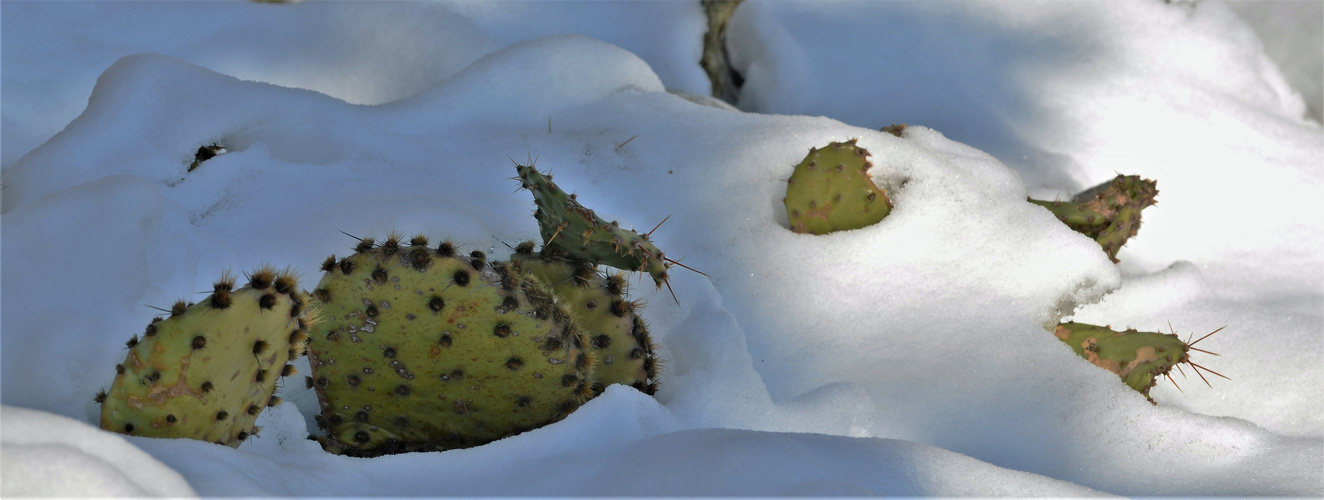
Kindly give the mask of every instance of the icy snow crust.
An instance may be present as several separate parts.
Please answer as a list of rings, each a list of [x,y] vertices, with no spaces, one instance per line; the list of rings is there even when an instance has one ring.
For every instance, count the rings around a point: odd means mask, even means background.
[[[3,370],[5,494],[62,491],[8,480],[12,464],[33,469],[66,463],[89,486],[136,494],[264,496],[473,495],[1214,495],[1323,495],[1319,315],[1302,306],[1318,300],[1319,255],[1291,252],[1290,238],[1318,241],[1321,225],[1300,213],[1254,224],[1294,230],[1293,234],[1224,251],[1140,246],[1161,230],[1194,224],[1191,209],[1173,208],[1167,223],[1148,223],[1177,199],[1212,207],[1198,193],[1237,184],[1170,166],[1158,173],[1161,205],[1122,258],[1141,263],[1114,267],[1093,243],[1024,201],[1033,171],[1013,168],[934,129],[913,125],[902,138],[819,117],[743,113],[701,106],[666,92],[654,62],[587,36],[560,36],[519,43],[483,56],[416,95],[369,107],[320,93],[240,80],[165,55],[124,56],[101,74],[80,117],[3,172]],[[308,439],[316,396],[293,378],[279,392],[287,403],[262,413],[262,434],[236,450],[197,441],[125,437],[54,420],[36,435],[50,444],[38,454],[15,454],[10,423],[45,419],[24,407],[95,423],[99,409],[90,396],[110,382],[128,336],[142,329],[157,306],[196,297],[225,269],[245,270],[266,263],[297,268],[310,288],[326,255],[346,255],[354,242],[342,234],[422,233],[496,255],[537,234],[530,194],[518,191],[509,157],[532,158],[601,215],[644,230],[672,215],[652,237],[667,253],[709,277],[676,269],[672,280],[680,305],[641,278],[633,288],[667,361],[657,399],[617,386],[557,424],[473,449],[361,459],[329,455]],[[1079,320],[1156,329],[1170,319],[1182,334],[1231,325],[1204,345],[1225,356],[1197,358],[1234,377],[1210,389],[1188,379],[1181,394],[1164,382],[1154,390],[1158,407],[1075,355],[1043,328],[1077,305],[1101,300],[1076,314]],[[893,196],[895,212],[877,226],[819,237],[790,233],[780,200],[790,168],[812,147],[852,137],[873,154],[873,178]],[[1324,158],[1319,129],[1291,122],[1267,102],[1218,108],[1256,125],[1238,128],[1240,159],[1256,160],[1272,189],[1305,194],[1321,175],[1304,167]],[[140,476],[96,464],[96,452],[57,448],[65,428],[99,436],[97,443],[129,443],[152,456],[127,461],[176,470],[188,483],[147,490]],[[749,3],[750,27],[812,22],[811,9]],[[804,65],[821,46],[767,35],[745,45]],[[749,71],[749,84],[787,93],[806,78]],[[1283,260],[1298,271],[1262,277],[1234,265],[1247,252],[1268,268]],[[199,145],[222,143],[229,152],[186,172]],[[1271,278],[1288,291],[1276,297],[1224,289],[1228,282],[1260,291]],[[1091,156],[1079,157],[1090,178],[1107,179]],[[1251,190],[1250,206],[1276,196]],[[1113,142],[1079,144],[1098,152]],[[1167,255],[1199,256],[1193,265]]]

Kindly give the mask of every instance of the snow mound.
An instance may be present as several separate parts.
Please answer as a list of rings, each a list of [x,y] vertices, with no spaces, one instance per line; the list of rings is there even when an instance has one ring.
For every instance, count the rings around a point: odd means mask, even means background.
[[[0,442],[3,446],[0,493],[7,497],[197,497],[196,493],[177,472],[126,441],[124,437],[103,431],[80,421],[44,412],[0,405]]]
[[[421,233],[499,258],[516,242],[537,238],[531,195],[518,189],[510,158],[530,159],[604,218],[646,231],[667,255],[704,274],[672,268],[674,297],[643,279],[631,283],[665,359],[657,398],[616,387],[556,424],[473,449],[361,459],[326,454],[307,436],[316,398],[296,379],[278,390],[287,403],[262,413],[262,433],[238,449],[187,440],[121,438],[173,468],[203,495],[765,494],[1010,495],[1320,495],[1324,453],[1317,429],[1321,352],[1311,344],[1318,257],[1290,247],[1293,237],[1306,246],[1323,234],[1311,219],[1289,215],[1248,228],[1262,243],[1234,242],[1226,252],[1193,246],[1227,239],[1221,232],[1170,250],[1133,245],[1120,258],[1144,265],[1115,267],[1092,241],[1067,229],[1045,210],[1025,202],[1027,183],[1077,178],[1044,176],[947,137],[963,130],[912,124],[901,137],[823,117],[752,114],[701,105],[669,93],[648,63],[618,46],[581,36],[554,36],[510,45],[399,101],[365,106],[311,91],[240,80],[170,56],[136,55],[122,58],[102,74],[82,116],[4,171],[3,402],[91,422],[99,411],[91,396],[110,382],[126,341],[161,307],[204,290],[225,269],[292,266],[312,288],[318,262],[351,251],[354,236]],[[1171,306],[1180,332],[1205,331],[1213,310],[1236,316],[1240,337],[1203,346],[1254,353],[1213,367],[1237,370],[1229,385],[1155,394],[1159,407],[1076,355],[1045,329],[1064,315],[1152,330]],[[819,237],[790,232],[781,200],[791,168],[813,147],[854,138],[872,153],[872,176],[897,205],[878,225]],[[1300,195],[1319,183],[1305,161],[1319,157],[1321,141],[1283,113],[1273,89],[1257,88],[1246,100],[1223,100],[1216,138],[1249,133],[1240,157],[1284,166],[1265,170],[1266,183],[1301,181],[1280,189]],[[1006,33],[1020,24],[1083,19],[1058,8],[1001,17],[996,6],[954,17],[937,4],[915,11],[936,30],[988,28],[974,38],[1023,47],[1036,46]],[[766,63],[809,68],[820,49],[806,37],[770,36],[747,41]],[[820,19],[801,4],[754,4],[746,13],[754,31]],[[1193,194],[1220,185],[1173,166],[1162,203],[1218,204]],[[1178,208],[1145,224],[1144,237],[1198,222],[1195,208]],[[1254,81],[1241,75],[1203,95],[1215,100]],[[227,152],[191,167],[200,146],[223,145]],[[1138,8],[1101,21],[1103,28],[1149,12]],[[1187,106],[1165,107],[1184,123],[1200,122]],[[1246,194],[1272,211],[1271,189]],[[974,115],[975,129],[997,130],[999,121]],[[980,88],[977,82],[938,92],[956,96]],[[1275,278],[1284,280],[1282,296],[1262,293]],[[1284,332],[1273,336],[1248,334],[1267,324]],[[1186,26],[1165,10],[1157,25]],[[1072,39],[1070,23],[1046,34]],[[1096,144],[1064,132],[1084,152]],[[1003,81],[991,90],[1013,92],[1019,82]],[[1219,25],[1217,12],[1191,22]],[[1190,254],[1190,266],[1166,260]]]

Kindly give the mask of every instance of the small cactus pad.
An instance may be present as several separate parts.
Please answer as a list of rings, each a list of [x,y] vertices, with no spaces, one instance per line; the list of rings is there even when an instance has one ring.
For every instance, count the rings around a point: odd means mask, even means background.
[[[1096,240],[1114,263],[1118,262],[1117,253],[1129,238],[1136,235],[1141,224],[1141,213],[1143,209],[1156,204],[1155,199],[1158,193],[1156,181],[1143,179],[1138,176],[1118,176],[1114,179],[1076,195],[1071,202],[1028,200],[1032,203],[1045,207],[1072,229]]]
[[[659,288],[668,282],[668,269],[673,263],[648,239],[648,235],[620,228],[616,222],[607,222],[579,203],[574,195],[565,193],[553,181],[551,175],[542,175],[532,164],[524,165],[514,162],[523,188],[532,192],[537,206],[535,217],[539,223],[544,246],[555,248],[575,258],[628,271],[648,272]]]
[[[834,142],[823,148],[813,148],[800,164],[796,165],[788,183],[784,202],[792,230],[797,233],[825,234],[836,231],[862,228],[879,222],[889,214],[892,206],[884,191],[875,185],[867,173],[871,165],[867,159],[871,153],[856,145],[856,138],[846,142]]]
[[[356,457],[476,446],[562,419],[592,395],[593,356],[583,348],[587,342],[549,290],[501,262],[488,264],[480,251],[462,257],[449,242],[430,250],[424,237],[416,237],[406,246],[393,237],[379,244],[363,239],[353,255],[337,260],[332,256],[324,265],[325,274],[313,294],[326,318],[310,333],[309,358],[313,373],[308,382],[316,390],[321,410],[317,423],[328,431],[321,441],[325,450]]]
[[[306,297],[300,292],[294,276],[264,268],[250,275],[249,285],[234,291],[234,280],[226,276],[214,285],[214,293],[198,304],[176,303],[169,318],[149,323],[142,338],[133,337],[124,363],[116,367],[117,374],[109,391],[96,395],[101,405],[100,427],[108,430],[138,436],[192,438],[235,447],[258,431],[254,424],[262,409],[280,403],[273,395],[279,379],[294,372],[288,362],[303,354],[311,317],[305,314]]]
[[[552,288],[560,303],[567,307],[572,317],[589,340],[589,350],[598,362],[594,372],[594,390],[599,393],[609,384],[621,384],[633,387],[649,395],[655,394],[657,387],[657,365],[656,350],[643,320],[637,313],[638,303],[626,299],[627,281],[622,273],[606,277],[590,263],[556,255],[555,251],[534,254],[532,241],[517,246],[515,254],[511,256],[511,264]]]
[[[1159,376],[1167,376],[1171,369],[1181,364],[1187,364],[1203,378],[1200,369],[1222,376],[1202,366],[1190,362],[1189,351],[1193,350],[1213,354],[1190,346],[1204,338],[1189,343],[1183,342],[1177,335],[1152,332],[1142,332],[1131,329],[1121,332],[1114,331],[1107,327],[1070,322],[1057,325],[1053,334],[1069,346],[1080,356],[1095,365],[1117,374],[1128,386],[1141,393],[1153,404],[1149,391],[1155,384]]]

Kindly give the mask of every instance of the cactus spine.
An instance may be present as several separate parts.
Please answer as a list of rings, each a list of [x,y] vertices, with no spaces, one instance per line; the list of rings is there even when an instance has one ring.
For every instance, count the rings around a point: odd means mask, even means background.
[[[1141,224],[1141,213],[1143,209],[1156,204],[1155,199],[1158,193],[1155,180],[1142,179],[1138,176],[1125,176],[1119,175],[1112,180],[1078,194],[1069,202],[1047,201],[1029,199],[1030,202],[1047,208],[1060,220],[1076,231],[1096,240],[1114,263],[1120,262],[1115,256],[1128,239],[1136,235]]]
[[[650,337],[644,321],[637,313],[639,303],[626,299],[627,288],[625,276],[620,273],[605,277],[593,264],[557,254],[555,250],[546,249],[537,255],[533,253],[534,243],[526,242],[516,247],[516,252],[511,257],[511,264],[552,288],[560,303],[565,305],[573,318],[589,339],[589,350],[598,361],[594,374],[594,389],[598,394],[609,384],[624,384],[651,395],[657,391],[657,364],[656,347]]]
[[[593,356],[584,349],[587,340],[547,288],[502,263],[488,263],[480,251],[461,257],[448,242],[429,250],[426,239],[418,236],[405,246],[394,236],[379,245],[369,238],[361,241],[354,254],[339,260],[328,258],[322,269],[326,272],[314,293],[327,318],[312,331],[308,354],[313,373],[308,382],[317,391],[321,412],[317,420],[328,432],[320,441],[328,451],[356,456],[452,449],[479,445],[562,419],[592,395]]]
[[[140,340],[136,335],[128,343],[129,351],[124,362],[116,367],[117,374],[109,391],[98,393],[96,400],[101,403],[100,427],[112,431],[138,436],[192,438],[235,447],[259,431],[254,424],[262,409],[280,402],[274,395],[278,379],[294,372],[287,362],[303,354],[309,325],[313,320],[304,307],[306,301],[293,275],[264,268],[252,273],[247,286],[234,291],[234,279],[224,275],[207,299],[197,304],[176,303],[169,318],[151,322]]]
[[[1184,342],[1175,334],[1166,334],[1154,332],[1142,332],[1131,329],[1119,332],[1103,327],[1079,323],[1070,322],[1057,325],[1054,332],[1057,338],[1073,348],[1076,354],[1097,366],[1117,374],[1125,384],[1144,395],[1148,401],[1155,404],[1148,391],[1156,384],[1158,376],[1165,376],[1176,385],[1169,373],[1174,366],[1180,370],[1180,364],[1188,364],[1208,385],[1208,381],[1200,372],[1201,368],[1221,377],[1228,378],[1190,361],[1189,354],[1191,350],[1217,355],[1191,346],[1221,330],[1216,330],[1193,342]]]
[[[797,165],[788,181],[787,192],[784,201],[791,229],[797,233],[825,234],[836,231],[862,228],[879,222],[889,214],[892,206],[885,192],[874,184],[867,172],[872,166],[868,160],[870,153],[856,144],[856,138],[846,142],[834,142],[823,148],[811,148],[809,154]]]

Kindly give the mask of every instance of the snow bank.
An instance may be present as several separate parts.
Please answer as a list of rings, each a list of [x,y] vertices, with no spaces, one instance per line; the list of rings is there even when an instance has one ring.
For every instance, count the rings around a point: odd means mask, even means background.
[[[1076,319],[1154,331],[1171,324],[1181,332],[1203,334],[1227,325],[1208,349],[1225,354],[1218,363],[1232,372],[1237,399],[1220,390],[1177,393],[1164,383],[1165,401],[1182,400],[1202,413],[1242,417],[1279,432],[1324,437],[1324,346],[1319,337],[1324,328],[1324,253],[1324,228],[1314,214],[1324,213],[1323,134],[1317,124],[1303,120],[1302,102],[1264,54],[1256,35],[1224,5],[1212,2],[1109,2],[1020,5],[1001,2],[769,2],[752,3],[736,12],[729,31],[733,64],[747,77],[740,107],[754,112],[823,115],[873,129],[896,122],[927,126],[987,152],[1016,171],[1035,199],[1063,199],[1123,172],[1158,180],[1159,204],[1145,211],[1143,230],[1119,253],[1128,307],[1084,306]],[[1187,277],[1165,286],[1161,277]],[[1176,265],[1182,273],[1163,272]]]
[[[178,473],[138,448],[126,442],[126,438],[69,418],[38,411],[0,405],[0,439],[4,452],[1,459],[0,492],[7,497],[55,496],[60,497],[143,497],[149,496],[196,497],[196,493]]]
[[[311,91],[240,80],[171,57],[143,54],[120,59],[101,75],[84,112],[58,134],[4,170],[3,403],[95,422],[94,393],[110,381],[125,340],[144,326],[159,306],[204,289],[225,269],[246,270],[266,262],[302,271],[308,287],[326,255],[349,253],[355,236],[422,233],[500,257],[517,241],[537,238],[530,195],[517,190],[509,158],[531,158],[602,216],[645,230],[671,216],[651,237],[663,250],[706,275],[674,269],[676,302],[641,279],[633,287],[667,361],[657,399],[615,387],[560,423],[474,449],[362,459],[329,455],[307,438],[316,401],[300,381],[287,381],[278,394],[289,403],[262,413],[262,434],[238,449],[185,440],[123,438],[179,472],[201,495],[447,495],[731,494],[1040,495],[1318,495],[1324,493],[1324,451],[1319,424],[1320,353],[1309,342],[1321,319],[1307,310],[1319,257],[1287,249],[1290,238],[1248,228],[1263,244],[1236,244],[1222,252],[1192,247],[1229,238],[1204,235],[1165,253],[1138,245],[1166,227],[1192,223],[1193,209],[1182,207],[1150,224],[1114,267],[1096,246],[1023,199],[1098,168],[1095,156],[1082,156],[1059,177],[1007,165],[996,147],[987,153],[947,138],[963,131],[917,122],[901,138],[822,117],[751,114],[699,105],[668,93],[650,61],[590,37],[559,36],[518,43],[480,58],[410,98],[369,107]],[[1157,408],[1106,372],[1082,361],[1044,329],[1077,305],[1102,299],[1076,314],[1081,321],[1154,323],[1168,313],[1183,334],[1237,323],[1204,346],[1227,353],[1213,368],[1235,368],[1234,382],[1156,394]],[[812,147],[853,137],[872,153],[874,180],[889,190],[897,209],[877,226],[819,237],[790,233],[780,201],[791,169]],[[1218,112],[1256,120],[1252,128],[1226,120],[1207,125],[1209,134],[1250,133],[1238,158],[1258,160],[1272,189],[1304,194],[1319,177],[1303,165],[1320,154],[1315,137],[1285,113],[1272,89],[1239,101],[1215,100]],[[926,4],[909,12],[930,27],[1015,47],[1034,45],[1007,32],[1095,14]],[[769,68],[808,68],[824,51],[814,37],[740,35]],[[1161,210],[1174,200],[1208,208],[1217,204],[1192,194],[1224,185],[1174,167],[1160,178]],[[799,3],[750,4],[746,29],[793,32],[792,19],[821,20]],[[970,96],[965,107],[949,108],[1011,151],[1048,132],[1007,132]],[[1292,230],[1306,244],[1321,235],[1319,223],[1291,215],[1256,226]],[[989,88],[1033,103],[1008,102],[1007,113],[1043,113],[1017,86],[1036,82],[1010,79]],[[1124,64],[1137,47],[1107,46],[1112,67],[1141,81],[1157,77]],[[748,82],[768,96],[803,81],[769,69],[765,83]],[[914,94],[933,102],[982,87],[973,81]],[[188,171],[199,145],[223,144],[228,151]],[[869,3],[875,22],[887,22],[907,4]],[[1082,150],[1104,155],[1087,136],[1061,132]],[[1252,202],[1273,205],[1268,188],[1245,193]],[[1094,38],[1069,36],[1071,23],[1050,34],[1079,44]],[[1130,19],[1140,8],[1097,22],[1104,28]],[[817,36],[848,33],[851,15]],[[913,54],[939,76],[955,70]],[[1285,283],[1279,296],[1263,291],[1272,278]],[[1273,336],[1253,335],[1256,326],[1276,326]],[[1236,77],[1214,93],[1251,83]],[[1175,255],[1190,255],[1192,264],[1171,265]],[[1249,270],[1290,266],[1260,277]],[[1036,76],[1062,61],[1050,56]],[[1159,26],[1187,26],[1161,16]]]
[[[239,79],[314,90],[355,104],[380,104],[413,96],[450,77],[484,55],[517,42],[551,35],[582,34],[622,47],[646,60],[668,88],[707,95],[710,84],[697,64],[705,22],[700,6],[686,2],[567,2],[508,1],[490,5],[479,2],[397,2],[378,4],[351,2],[305,2],[277,5],[255,2],[199,2],[184,8],[149,2],[122,2],[106,5],[54,2],[8,2],[4,4],[3,56],[6,67],[23,69],[3,72],[5,103],[1,165],[7,166],[54,135],[82,111],[98,75],[122,57],[140,53],[155,53],[181,59]]]

